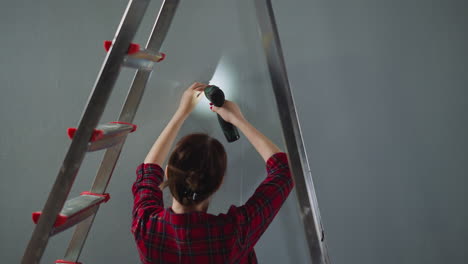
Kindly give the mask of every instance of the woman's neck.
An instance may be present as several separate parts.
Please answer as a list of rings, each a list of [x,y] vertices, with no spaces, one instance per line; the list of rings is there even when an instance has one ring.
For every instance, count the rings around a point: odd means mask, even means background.
[[[209,204],[209,203],[208,199],[194,206],[188,207],[181,204],[175,199],[173,197],[172,210],[173,212],[177,214],[181,214],[193,212],[205,212],[206,214]]]

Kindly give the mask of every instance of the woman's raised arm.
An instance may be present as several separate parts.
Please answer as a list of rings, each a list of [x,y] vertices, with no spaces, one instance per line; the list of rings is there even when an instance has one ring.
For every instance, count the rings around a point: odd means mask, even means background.
[[[266,162],[272,155],[281,151],[277,146],[245,119],[238,106],[233,102],[226,100],[222,107],[217,107],[213,106],[211,110],[217,113],[226,121],[231,123],[240,129],[264,160]]]
[[[185,91],[183,95],[179,106],[176,112],[170,121],[161,133],[157,140],[155,142],[145,158],[144,163],[150,163],[157,164],[162,166],[179,131],[183,123],[193,110],[201,98],[203,94],[203,92],[207,85],[202,83],[195,82]]]

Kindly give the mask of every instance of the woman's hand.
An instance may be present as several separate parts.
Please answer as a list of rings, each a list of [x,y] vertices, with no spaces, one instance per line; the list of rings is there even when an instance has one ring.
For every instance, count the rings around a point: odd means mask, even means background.
[[[238,105],[231,101],[227,100],[226,99],[222,107],[217,107],[213,105],[210,107],[212,111],[217,113],[226,121],[234,125],[244,120],[244,117]]]
[[[187,117],[193,110],[202,97],[204,91],[207,86],[207,84],[196,82],[195,82],[183,93],[178,110],[177,111],[177,112],[185,117]]]

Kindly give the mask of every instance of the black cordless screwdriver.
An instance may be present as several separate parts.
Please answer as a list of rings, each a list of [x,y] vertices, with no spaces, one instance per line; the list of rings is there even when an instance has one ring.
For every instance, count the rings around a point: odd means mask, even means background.
[[[222,107],[225,101],[225,96],[222,90],[218,87],[214,85],[210,85],[205,88],[204,93],[207,98],[214,106],[218,107]],[[218,114],[218,120],[225,136],[228,142],[233,142],[239,139],[240,137],[238,130],[235,126],[230,123],[226,121]]]

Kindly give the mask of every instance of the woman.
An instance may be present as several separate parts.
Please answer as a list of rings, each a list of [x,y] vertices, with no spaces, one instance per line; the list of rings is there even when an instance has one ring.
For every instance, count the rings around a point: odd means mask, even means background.
[[[213,215],[206,213],[212,196],[220,187],[226,170],[227,160],[224,148],[219,141],[204,134],[191,134],[181,139],[176,145],[169,158],[165,171],[161,168],[181,126],[199,101],[207,84],[195,83],[184,92],[178,109],[152,147],[144,161],[137,169],[137,178],[132,188],[134,199],[132,230],[138,247],[141,261],[146,263],[258,263],[253,247],[269,225],[289,194],[294,185],[291,177],[286,154],[255,128],[245,119],[237,105],[227,100],[221,108],[211,106],[212,111],[217,113],[225,120],[238,127],[266,162],[267,177],[243,206],[232,206],[226,214]],[[164,208],[161,188],[168,187],[173,197],[172,207]],[[165,173],[167,177],[163,183]]]

